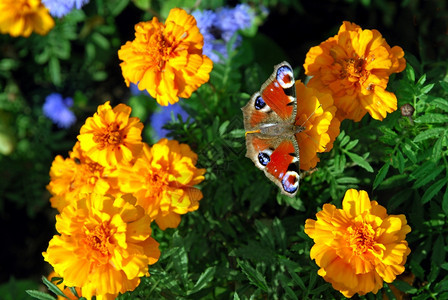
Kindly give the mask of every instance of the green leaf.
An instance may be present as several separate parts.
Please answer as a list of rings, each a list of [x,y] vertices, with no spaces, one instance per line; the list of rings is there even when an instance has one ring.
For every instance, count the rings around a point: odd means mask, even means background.
[[[425,115],[418,117],[413,121],[416,123],[444,123],[448,122],[448,115],[444,114],[430,113],[426,113]]]
[[[340,146],[343,147],[350,141],[350,137],[349,136],[345,136],[341,139],[340,144]]]
[[[238,264],[241,268],[244,274],[246,274],[246,275],[250,282],[261,289],[266,292],[268,291],[268,288],[266,280],[260,272],[252,267],[249,262],[238,260]]]
[[[373,185],[373,189],[375,189],[382,183],[386,176],[388,172],[390,165],[389,163],[385,163],[378,172],[375,178]]]
[[[445,262],[445,256],[446,254],[444,248],[445,246],[444,241],[444,237],[441,235],[439,235],[436,240],[432,246],[432,251],[431,262],[433,266],[434,267],[439,268],[440,265]]]
[[[202,273],[197,281],[194,286],[192,290],[188,292],[188,294],[192,294],[197,292],[201,290],[207,286],[212,280],[214,277],[216,271],[216,267],[215,266],[207,268],[203,273]]]
[[[448,100],[441,98],[434,98],[430,103],[431,105],[435,105],[436,107],[445,111],[446,112],[448,112]]]
[[[284,228],[281,222],[278,218],[274,218],[273,223],[272,231],[273,231],[275,242],[278,248],[282,250],[286,249],[287,245],[286,237],[286,233]]]
[[[444,128],[439,127],[435,128],[432,128],[422,132],[415,137],[413,141],[417,143],[418,142],[424,141],[424,140],[441,136],[447,134],[445,133],[446,129]]]
[[[442,208],[447,216],[448,216],[448,189],[446,189],[446,190],[443,197],[442,204]]]
[[[359,140],[357,139],[355,140],[353,140],[349,142],[345,148],[345,150],[350,150],[352,149],[358,144]]]
[[[50,291],[54,293],[59,296],[61,296],[67,298],[67,296],[52,282],[46,278],[47,277],[42,276],[42,280],[45,285],[46,285],[49,290]]]
[[[113,1],[109,0],[104,3],[107,4],[110,11],[113,16],[117,16],[118,15],[125,9],[129,2],[129,0],[121,0]]]
[[[177,248],[177,252],[173,253],[172,259],[173,265],[178,274],[182,279],[184,284],[186,285],[188,281],[188,257],[185,248],[182,246]]]
[[[362,157],[354,153],[349,152],[347,151],[346,153],[351,159],[354,162],[364,169],[369,172],[373,172],[373,169],[367,161]]]
[[[25,290],[25,292],[34,298],[41,300],[56,300],[55,298],[48,294],[37,290]]]
[[[429,93],[429,91],[431,91],[435,84],[433,83],[431,84],[429,84],[425,86],[420,89],[420,94],[421,92],[420,96]]]
[[[422,204],[424,204],[431,200],[442,188],[444,186],[448,183],[448,179],[447,178],[443,178],[438,181],[430,186],[425,192],[422,197]]]
[[[439,83],[445,91],[446,92],[448,93],[448,82],[446,81],[440,81]]]
[[[408,81],[413,82],[415,82],[415,72],[413,68],[410,64],[407,64],[406,69],[406,76],[408,80]]]
[[[414,143],[408,140],[404,143],[404,145],[402,149],[403,153],[412,161],[412,163],[416,164],[417,162],[417,158],[414,151],[409,143]]]
[[[424,74],[418,79],[420,80],[418,80],[416,85],[418,86],[423,85],[426,81],[426,74]]]
[[[400,174],[403,174],[405,166],[405,161],[403,156],[401,152],[402,151],[397,151],[396,157],[397,163],[397,168]]]
[[[413,186],[415,188],[419,188],[427,184],[431,181],[435,179],[441,172],[445,170],[444,166],[437,166],[434,162],[430,161],[427,161],[419,167],[414,170],[411,174],[411,178],[415,178],[416,181]]]
[[[219,130],[219,135],[222,136],[223,136],[226,131],[227,128],[230,123],[231,122],[227,120],[225,121],[220,125]]]

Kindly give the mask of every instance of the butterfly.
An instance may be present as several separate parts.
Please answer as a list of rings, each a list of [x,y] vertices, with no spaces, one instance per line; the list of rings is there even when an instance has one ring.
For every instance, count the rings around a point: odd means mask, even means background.
[[[283,194],[292,197],[296,194],[299,188],[300,173],[299,162],[299,149],[296,135],[304,130],[303,126],[296,125],[297,102],[294,75],[292,68],[288,62],[282,62],[274,67],[274,72],[261,87],[260,91],[254,93],[249,101],[242,109],[244,120],[244,126],[246,134],[246,157],[250,158],[259,169],[263,170],[266,176],[278,186]]]

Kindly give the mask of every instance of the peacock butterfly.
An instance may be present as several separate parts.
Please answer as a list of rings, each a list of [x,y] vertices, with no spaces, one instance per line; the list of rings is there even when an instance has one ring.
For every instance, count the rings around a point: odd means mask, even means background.
[[[282,193],[291,197],[295,196],[298,190],[300,177],[299,170],[299,151],[296,134],[304,130],[304,127],[295,124],[297,112],[297,104],[294,75],[290,64],[286,62],[282,62],[274,67],[274,71],[267,81],[261,86],[261,90],[253,94],[248,103],[242,108],[244,119],[244,126],[246,134],[246,145],[247,149],[246,156],[250,158],[259,169],[263,170],[268,178],[280,187]]]

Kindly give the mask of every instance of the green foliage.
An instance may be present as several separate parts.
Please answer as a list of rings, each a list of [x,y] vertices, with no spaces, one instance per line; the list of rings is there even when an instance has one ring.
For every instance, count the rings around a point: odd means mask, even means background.
[[[301,38],[310,32],[320,37],[314,27],[326,8],[333,14],[331,3],[318,10],[305,1],[279,0],[263,0],[273,19],[259,13],[253,27],[244,32],[242,44],[233,51],[236,35],[228,44],[229,57],[215,64],[208,83],[203,85],[188,99],[182,99],[180,103],[190,116],[186,120],[172,114],[172,121],[164,126],[171,131],[169,137],[189,145],[198,155],[198,166],[207,170],[201,189],[204,196],[197,211],[183,216],[179,228],[162,231],[154,226],[152,235],[160,243],[161,257],[149,270],[151,276],[143,278],[136,290],[120,295],[118,299],[338,299],[343,296],[317,274],[318,266],[310,259],[311,239],[303,232],[306,219],[313,218],[326,202],[340,207],[345,190],[352,188],[365,190],[392,214],[405,214],[412,231],[407,237],[411,253],[407,260],[405,276],[384,287],[376,296],[369,294],[362,299],[380,299],[384,294],[393,299],[393,287],[414,299],[448,299],[448,264],[446,260],[448,248],[448,68],[446,64],[446,37],[435,37],[441,46],[431,50],[429,40],[433,24],[427,9],[419,9],[414,1],[335,1],[334,5],[371,16],[364,27],[390,30],[401,9],[421,22],[408,44],[402,45],[392,40],[410,27],[411,23],[400,23],[398,31],[389,31],[388,43],[404,47],[407,63],[405,71],[390,78],[388,90],[397,94],[399,108],[380,123],[367,115],[358,124],[346,119],[331,151],[321,155],[316,169],[304,174],[297,197],[293,199],[280,195],[277,187],[244,156],[246,152],[241,108],[272,72],[273,65],[285,60],[294,61],[296,77],[304,82],[302,47],[308,49],[312,42]],[[111,99],[113,104],[126,103],[145,124],[144,141],[154,143],[157,139],[147,120],[161,108],[147,95],[131,95],[121,74],[117,52],[121,45],[134,38],[133,25],[156,16],[166,17],[170,9],[176,6],[188,9],[217,9],[225,5],[226,1],[91,0],[88,5],[56,21],[56,27],[46,36],[33,35],[28,39],[0,35],[0,215],[8,214],[11,206],[25,209],[28,216],[18,215],[49,232],[53,231],[53,212],[47,203],[50,196],[45,187],[48,183],[50,166],[56,154],[67,156],[85,119],[94,113],[98,104]],[[61,130],[41,113],[46,95],[57,92],[74,98],[74,108],[78,121],[71,129]],[[43,283],[55,297],[39,290],[36,281],[11,280],[0,286],[1,299],[24,299],[28,297],[47,300],[64,294],[56,285],[43,277]],[[321,32],[331,32],[340,25],[340,17],[328,20]],[[415,108],[411,116],[402,116],[401,107],[408,104]],[[447,5],[441,4],[435,19],[448,15]],[[46,216],[44,226],[34,217],[43,211]],[[32,277],[46,272],[40,264]],[[306,18],[307,23],[293,28],[300,18]],[[42,260],[41,248],[31,260]],[[264,21],[275,28],[261,27]],[[297,19],[285,18],[292,15]]]

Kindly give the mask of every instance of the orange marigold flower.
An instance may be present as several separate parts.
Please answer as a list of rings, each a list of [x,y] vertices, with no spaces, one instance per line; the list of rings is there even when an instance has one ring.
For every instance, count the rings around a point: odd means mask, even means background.
[[[312,76],[307,86],[315,88],[323,92],[328,92],[332,94],[337,107],[339,119],[351,119],[359,122],[367,112],[375,119],[382,120],[390,113],[397,109],[397,99],[393,93],[386,91],[388,81],[391,74],[403,71],[406,65],[402,48],[395,46],[391,48],[377,30],[363,30],[358,25],[344,21],[337,35],[323,42],[318,46],[311,48],[307,54],[304,66],[306,75]]]
[[[197,26],[195,18],[181,8],[174,8],[170,12],[165,24],[160,23],[155,16],[151,21],[138,23],[135,27],[135,40],[125,43],[118,52],[118,57],[124,61],[120,64],[125,81],[128,87],[131,82],[137,84],[140,90],[147,90],[157,101],[161,105],[165,106],[178,102],[179,97],[187,98],[204,83],[209,80],[209,74],[213,66],[212,61],[206,56],[202,54],[203,38]]]
[[[202,192],[193,186],[198,184],[204,180],[205,169],[197,169],[195,165],[197,161],[197,155],[185,144],[181,144],[174,140],[161,139],[159,142],[151,147],[145,144],[141,155],[136,161],[133,166],[120,166],[113,176],[117,177],[120,190],[124,193],[131,193],[137,198],[138,204],[142,206],[150,217],[155,220],[158,225],[161,229],[172,228],[176,228],[180,222],[180,215],[185,214],[191,211],[197,210],[199,205],[198,201],[202,198]]]
[[[88,194],[66,207],[56,218],[56,228],[60,235],[55,235],[49,243],[47,252],[42,253],[45,259],[64,280],[64,285],[79,287],[83,297],[89,299],[96,294],[96,299],[114,299],[118,294],[135,289],[139,285],[141,276],[149,276],[148,269],[148,264],[154,264],[158,259],[160,255],[157,242],[151,236],[150,219],[141,207],[135,205],[136,199],[130,195],[115,198],[96,194]]]
[[[51,206],[61,212],[65,206],[78,199],[78,195],[91,193],[102,194],[115,194],[117,187],[116,180],[108,176],[115,168],[104,167],[88,158],[81,150],[78,141],[71,152],[69,153],[70,157],[65,159],[60,155],[56,156],[52,164],[50,171],[50,182],[47,188],[53,196],[50,198]]]
[[[140,152],[142,147],[141,136],[143,125],[137,117],[130,117],[131,108],[124,104],[119,104],[112,109],[108,101],[104,104],[99,106],[93,117],[89,117],[81,128],[80,133],[77,137],[80,143],[80,147],[87,157],[103,166],[115,167],[119,164],[126,164],[131,162]]]
[[[315,243],[311,250],[310,255],[320,268],[318,274],[331,283],[334,289],[339,290],[345,297],[351,297],[356,293],[363,295],[370,292],[377,293],[383,285],[383,280],[389,283],[394,281],[397,275],[401,274],[405,270],[404,265],[410,250],[405,237],[411,230],[404,215],[388,215],[386,209],[375,201],[370,201],[367,193],[363,190],[359,191],[350,188],[346,193],[342,203],[343,209],[337,209],[334,205],[325,204],[322,210],[316,214],[317,220],[307,219],[305,226],[305,233],[311,237]]]
[[[339,132],[340,122],[335,117],[337,109],[333,104],[333,100],[330,94],[325,94],[311,88],[306,87],[301,81],[297,80],[296,83],[297,106],[296,125],[303,126],[304,130],[296,134],[296,137],[300,151],[300,168],[303,170],[308,170],[314,167],[320,161],[316,154],[319,152],[329,151],[333,147],[333,143]]]
[[[65,297],[58,295],[57,298],[59,300],[64,300],[68,299],[66,298],[67,296],[69,300],[78,300],[79,298],[73,294],[69,288],[64,284],[62,280],[52,281],[52,278],[56,277],[60,278],[59,274],[55,273],[57,272],[52,271],[48,276],[47,279],[51,281],[64,293],[66,297]],[[76,292],[79,297],[83,297],[80,289],[79,288],[75,288]]]
[[[49,10],[42,4],[40,0],[2,0],[0,3],[0,33],[5,34],[9,34],[14,37],[22,36],[25,37],[29,37],[33,31],[41,35],[47,34],[55,25],[53,18],[49,15]]]

